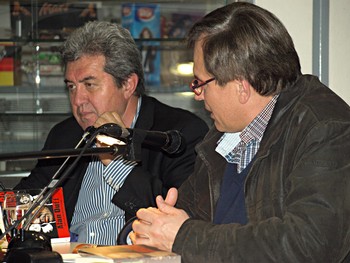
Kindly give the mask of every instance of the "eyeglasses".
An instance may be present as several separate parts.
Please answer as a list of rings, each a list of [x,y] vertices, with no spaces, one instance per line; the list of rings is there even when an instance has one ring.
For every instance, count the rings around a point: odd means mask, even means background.
[[[190,84],[190,89],[198,96],[202,93],[203,89],[203,86],[209,83],[214,80],[216,79],[214,78],[210,78],[212,79],[209,79],[203,82],[197,79],[194,79]]]

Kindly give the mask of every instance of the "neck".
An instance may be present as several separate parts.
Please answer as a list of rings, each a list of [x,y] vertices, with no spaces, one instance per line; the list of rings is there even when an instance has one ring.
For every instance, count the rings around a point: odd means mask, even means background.
[[[248,105],[247,105],[249,110],[247,110],[247,113],[245,127],[251,123],[255,117],[261,113],[261,112],[267,105],[271,100],[274,97],[272,96],[262,96],[260,95],[256,97],[255,98],[254,100],[250,100],[250,104]]]
[[[125,112],[122,119],[123,119],[123,121],[126,126],[126,127],[130,128],[131,125],[137,110],[138,100],[139,97],[135,95],[134,95],[132,96],[131,96],[126,107]]]

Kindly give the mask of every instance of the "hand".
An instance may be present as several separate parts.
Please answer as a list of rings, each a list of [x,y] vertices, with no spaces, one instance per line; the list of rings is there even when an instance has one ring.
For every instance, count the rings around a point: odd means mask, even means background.
[[[99,116],[99,117],[94,124],[94,127],[97,128],[105,124],[110,123],[114,123],[118,125],[123,128],[127,128],[126,127],[119,114],[115,112],[106,112]]]
[[[114,123],[120,126],[120,127],[125,128],[125,125],[122,120],[118,113],[114,112],[106,112],[99,116],[99,117],[94,124],[94,127],[97,128],[105,124],[110,123]],[[102,163],[106,166],[116,157],[111,154],[105,153],[107,154],[100,154],[99,157]],[[97,141],[96,143],[97,147],[106,147],[110,145],[103,144],[102,142]]]
[[[174,208],[177,198],[178,193],[175,188],[171,188],[168,192],[167,196],[165,200],[160,196],[157,196],[156,201],[158,209],[154,208],[140,209],[137,213],[138,220],[135,220],[133,224],[133,233],[129,235],[133,243],[132,244],[153,246],[166,251],[171,251],[175,238],[180,227],[189,217],[185,211],[180,209]]]

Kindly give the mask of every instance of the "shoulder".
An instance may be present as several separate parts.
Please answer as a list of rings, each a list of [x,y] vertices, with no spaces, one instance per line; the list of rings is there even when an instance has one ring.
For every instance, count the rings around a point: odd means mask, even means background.
[[[285,92],[282,92],[276,105],[277,111],[282,112],[291,113],[299,119],[307,120],[315,122],[331,122],[335,121],[346,122],[350,121],[350,106],[329,88],[319,81],[317,77],[310,75],[302,75],[295,85]]]
[[[74,146],[80,140],[83,133],[83,131],[73,116],[70,117],[60,122],[53,126],[48,135],[46,140],[45,147],[52,148],[61,148],[68,147],[70,148]]]
[[[302,143],[319,145],[322,143],[327,143],[331,141],[335,145],[335,139],[343,138],[342,145],[347,141],[345,138],[350,136],[350,107],[337,95],[330,89],[320,82],[316,77],[308,75],[300,78],[295,85],[280,94],[268,126],[265,132],[264,137],[266,142],[271,141],[266,138],[283,138],[283,143],[292,141],[295,148],[297,143],[302,144]]]
[[[73,116],[71,116],[67,118],[58,123],[53,126],[52,130],[57,130],[71,128],[75,130],[82,130],[81,128]]]
[[[203,129],[208,130],[208,127],[204,120],[188,110],[182,108],[176,107],[171,106],[161,102],[155,98],[147,96],[143,98],[143,102],[147,105],[152,107],[154,112],[154,122],[156,125],[159,124],[170,127],[181,127],[189,125],[198,127],[198,129]]]

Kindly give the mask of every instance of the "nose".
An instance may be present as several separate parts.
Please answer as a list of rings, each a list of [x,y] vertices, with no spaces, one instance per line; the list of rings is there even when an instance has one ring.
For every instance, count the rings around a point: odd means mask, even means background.
[[[77,85],[75,89],[70,93],[70,97],[71,103],[72,105],[79,106],[87,102],[88,100],[88,94],[85,88],[80,85]]]

